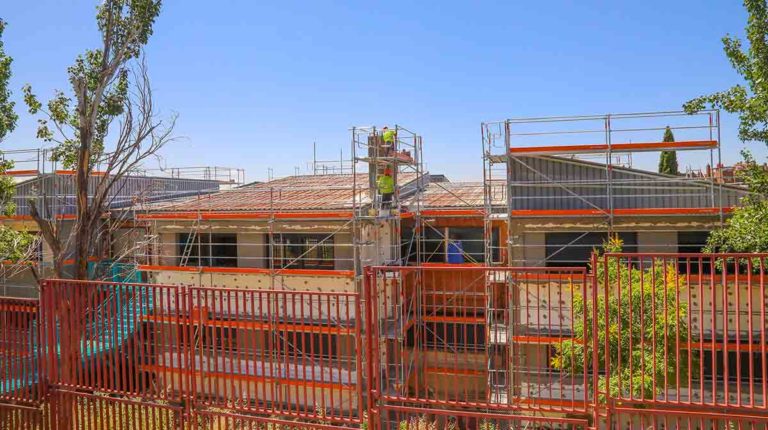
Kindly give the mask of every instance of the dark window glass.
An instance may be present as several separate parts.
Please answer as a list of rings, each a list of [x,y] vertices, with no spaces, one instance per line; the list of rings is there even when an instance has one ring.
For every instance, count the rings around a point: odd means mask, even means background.
[[[709,235],[708,231],[682,231],[678,233],[678,246],[677,248],[679,253],[701,253]],[[711,274],[711,261],[706,258],[701,258],[690,257],[686,258],[680,258],[679,265],[679,272],[685,274],[696,274],[700,273],[707,274]]]
[[[335,268],[334,261],[334,237],[326,234],[277,234],[272,236],[274,241],[272,248],[267,244],[267,255],[270,256],[270,248],[274,250],[274,263],[276,268],[318,269],[325,270],[332,270]]]
[[[237,234],[217,234],[205,233],[195,234],[182,233],[178,235],[179,265],[186,266],[234,267],[238,267],[237,238]]]
[[[588,266],[593,250],[602,248],[604,242],[608,241],[608,233],[600,232],[589,232],[585,233],[575,232],[570,232],[566,233],[545,233],[546,253],[546,267],[571,267]],[[631,232],[618,233],[619,238],[623,241],[623,251],[630,253],[637,252],[637,233]]]
[[[196,347],[202,346],[204,350],[230,351],[234,352],[238,350],[237,337],[237,329],[229,327],[205,326],[198,330],[194,328],[190,331],[188,326],[184,325],[179,325],[177,329],[177,342],[180,346],[185,347],[189,346]]]
[[[727,359],[728,379],[732,383],[740,380],[742,383],[751,382],[756,385],[761,385],[764,380],[762,372],[763,364],[761,352],[752,353],[751,362],[750,359],[750,352],[746,351],[742,352],[733,351],[729,351]],[[714,357],[714,364],[712,351],[704,351],[703,358],[701,362],[703,369],[704,379],[710,381],[714,379],[720,382],[724,381],[726,365],[725,358],[723,351],[716,351]],[[693,376],[698,376],[695,371]],[[750,367],[752,367],[752,373],[750,373]]]
[[[486,326],[478,324],[468,324],[429,322],[423,324],[423,337],[426,348],[443,351],[476,351],[485,349]],[[408,331],[408,344],[413,347],[415,340],[416,331],[419,327],[415,327]]]
[[[328,359],[338,357],[338,335],[322,333],[294,332],[284,332],[282,331],[275,334],[273,338],[275,343],[275,351],[278,355],[293,358],[317,358]]]

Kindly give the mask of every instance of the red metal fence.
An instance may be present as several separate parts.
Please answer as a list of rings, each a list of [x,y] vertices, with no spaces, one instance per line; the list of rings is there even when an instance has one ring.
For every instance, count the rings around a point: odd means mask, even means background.
[[[747,412],[768,412],[768,382],[766,369],[768,365],[766,273],[766,256],[750,254],[709,255],[695,254],[610,254],[599,257],[595,279],[597,293],[595,299],[599,317],[594,322],[600,359],[599,397],[607,397],[613,403],[678,409],[690,407]]]
[[[591,319],[582,305],[587,293],[586,269],[448,267],[377,267],[369,270],[367,286],[369,300],[368,343],[371,347],[370,371],[373,389],[370,396],[372,417],[385,428],[427,428],[455,423],[460,428],[490,428],[587,427],[586,419],[566,419],[566,414],[579,414],[586,418],[591,396],[587,381],[591,360],[589,355],[571,356],[552,366],[553,352],[560,343],[573,341],[573,334]],[[532,418],[541,412],[560,415]]]
[[[366,427],[374,429],[535,429],[546,428],[691,429],[728,428],[768,430],[766,261],[768,255],[650,254],[607,254],[593,258],[591,268],[379,267],[366,271],[364,293],[256,290],[47,280],[37,301],[0,298],[0,429],[193,429],[210,430]]]
[[[28,405],[35,405],[40,399],[40,387],[37,380],[39,366],[38,329],[38,301],[27,299],[0,298],[0,403],[14,403]]]

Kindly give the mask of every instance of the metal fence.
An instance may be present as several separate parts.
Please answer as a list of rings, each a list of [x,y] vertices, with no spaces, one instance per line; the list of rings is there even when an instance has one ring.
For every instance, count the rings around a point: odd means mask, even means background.
[[[362,293],[285,290],[239,289],[73,281],[45,281],[39,301],[0,298],[0,429],[187,429],[214,430],[311,428],[316,429],[353,428],[406,430],[602,428],[633,429],[768,429],[766,366],[768,362],[766,273],[768,254],[628,254],[595,255],[590,268],[512,268],[442,265],[423,267],[373,267],[365,273]]]

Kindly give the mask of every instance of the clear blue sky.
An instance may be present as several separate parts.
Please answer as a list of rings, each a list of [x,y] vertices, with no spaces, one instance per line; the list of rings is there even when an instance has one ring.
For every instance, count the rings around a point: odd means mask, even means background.
[[[424,135],[426,163],[430,171],[446,173],[455,180],[481,178],[480,122],[510,117],[664,110],[676,110],[688,98],[728,87],[738,81],[722,52],[719,39],[728,32],[742,36],[746,16],[738,0],[613,2],[588,0],[535,2],[430,2],[232,1],[166,0],[146,53],[158,104],[164,112],[179,112],[177,134],[186,138],[164,150],[168,165],[216,165],[245,167],[249,179],[263,179],[271,165],[277,175],[288,175],[311,158],[313,141],[317,141],[323,155],[337,157],[340,147],[349,152],[348,126],[398,122]],[[15,58],[13,84],[16,89],[30,82],[41,97],[47,98],[55,88],[67,88],[66,70],[78,53],[99,43],[94,17],[95,0],[4,0],[0,14],[9,24],[5,35],[6,51]],[[5,148],[40,146],[34,138],[34,120],[23,114],[19,129],[4,143]],[[735,162],[742,144],[736,140],[735,119],[725,117],[723,130],[724,162]]]

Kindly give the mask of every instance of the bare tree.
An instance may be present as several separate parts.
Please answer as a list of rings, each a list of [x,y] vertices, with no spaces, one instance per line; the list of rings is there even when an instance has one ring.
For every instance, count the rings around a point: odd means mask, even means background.
[[[53,254],[55,276],[64,276],[64,261],[70,257],[74,259],[76,279],[87,279],[87,260],[94,250],[109,211],[110,201],[115,196],[125,177],[137,168],[171,140],[175,117],[167,121],[159,119],[155,110],[146,64],[140,52],[152,33],[152,27],[160,9],[160,0],[106,0],[98,7],[97,20],[102,37],[101,49],[85,51],[68,70],[73,97],[57,92],[44,108],[27,84],[24,89],[25,101],[31,114],[42,113],[43,119],[39,119],[38,137],[46,141],[56,143],[52,158],[75,171],[75,222],[70,232],[64,229],[55,214],[47,213],[31,201],[31,214]],[[93,175],[97,165],[101,170],[98,175]],[[105,149],[110,142],[111,149]]]

